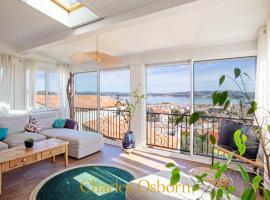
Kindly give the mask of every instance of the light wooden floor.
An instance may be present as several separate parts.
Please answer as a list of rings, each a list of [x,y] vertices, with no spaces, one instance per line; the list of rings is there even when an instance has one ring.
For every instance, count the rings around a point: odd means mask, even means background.
[[[105,145],[102,151],[89,156],[79,160],[74,159],[70,158],[69,160],[70,164],[69,167],[78,165],[91,164],[103,164],[116,165],[120,166],[127,168],[136,173],[140,177],[152,173],[156,172],[163,169],[165,164],[169,162],[173,162],[177,163],[181,167],[184,172],[188,172],[192,168],[200,166],[206,166],[206,165],[194,162],[178,159],[173,159],[156,155],[140,152],[137,151],[130,155],[124,154],[119,147],[109,145]],[[1,197],[0,195],[0,200],[27,200],[31,192],[38,183],[45,178],[50,175],[60,170],[64,169],[63,156],[58,156],[55,163],[53,163],[49,160],[42,161],[29,166],[11,171],[3,175],[3,193]],[[240,192],[244,186],[240,178],[240,174],[234,171],[230,171],[227,175],[233,178],[234,185],[237,185],[235,194],[239,196]]]

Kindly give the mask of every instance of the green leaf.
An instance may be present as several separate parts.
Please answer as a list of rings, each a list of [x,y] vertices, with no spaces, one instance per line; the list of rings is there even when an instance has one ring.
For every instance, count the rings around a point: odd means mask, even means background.
[[[267,126],[268,133],[270,133],[270,125]]]
[[[239,129],[235,131],[234,136],[234,141],[238,149],[239,153],[241,156],[245,153],[246,149],[246,145],[245,142],[247,138],[246,137],[246,136],[241,135],[242,133],[241,134],[241,129]]]
[[[213,104],[214,106],[219,102],[219,98],[220,94],[219,92],[215,91],[212,95]]]
[[[166,168],[170,168],[175,167],[175,164],[173,163],[167,163],[166,166]]]
[[[185,116],[177,116],[176,120],[175,121],[175,126],[176,126],[182,122],[184,117]]]
[[[192,191],[194,192],[198,190],[199,190],[199,184],[194,184],[192,187]]]
[[[230,103],[230,100],[227,100],[224,105],[224,110],[225,110],[229,107]]]
[[[208,174],[204,173],[201,175],[195,175],[195,177],[199,180],[197,181],[203,184],[204,184],[204,179],[207,175]]]
[[[215,169],[219,168],[220,164],[220,162],[215,162],[217,163],[213,163],[212,167],[210,168]]]
[[[257,102],[256,101],[252,101],[251,104],[251,106],[248,110],[247,114],[249,115],[250,114],[254,114],[256,112],[257,108]]]
[[[228,91],[225,91],[221,93],[219,97],[219,105],[222,106],[224,104],[228,97]]]
[[[217,199],[221,199],[223,196],[223,191],[220,187],[217,191],[216,196]]]
[[[230,194],[231,194],[235,191],[235,187],[232,185],[228,186],[228,189],[227,189]]]
[[[220,166],[218,170],[215,174],[215,179],[217,179],[218,180],[225,171],[227,169],[227,165],[225,164],[224,164]]]
[[[211,134],[209,137],[210,141],[213,145],[216,144],[216,140],[215,136]]]
[[[256,200],[256,196],[255,192],[253,188],[247,188],[243,193],[241,197],[241,200]]]
[[[270,198],[270,190],[266,189],[264,189],[264,194],[263,192],[264,196],[264,200],[269,200]]]
[[[239,68],[235,68],[234,71],[235,79],[239,77],[241,73],[241,70]]]
[[[178,168],[174,168],[171,173],[172,175],[175,174],[179,174],[180,173],[180,169]]]
[[[253,179],[252,184],[255,189],[258,189],[260,185],[261,180],[262,182],[262,177],[260,176],[255,176]]]
[[[172,175],[170,179],[170,184],[171,186],[175,185],[179,182],[180,178],[180,174],[178,173],[176,173]]]
[[[200,113],[198,112],[193,112],[190,117],[189,123],[190,125],[195,123],[199,118],[200,117]]]
[[[214,188],[211,192],[211,200],[214,200],[216,195],[216,192]]]
[[[239,164],[237,164],[240,170],[240,172],[244,182],[247,183],[249,183],[249,176],[247,172],[243,166]]]
[[[222,75],[219,80],[219,85],[221,86],[223,83],[225,79],[225,75]]]

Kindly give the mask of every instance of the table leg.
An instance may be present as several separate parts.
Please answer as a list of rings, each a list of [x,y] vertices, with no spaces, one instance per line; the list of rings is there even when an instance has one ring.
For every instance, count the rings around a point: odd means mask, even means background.
[[[66,146],[65,149],[65,154],[64,152],[65,160],[65,167],[68,167],[68,146]]]
[[[56,161],[56,156],[53,156],[52,158],[52,162],[55,163]]]

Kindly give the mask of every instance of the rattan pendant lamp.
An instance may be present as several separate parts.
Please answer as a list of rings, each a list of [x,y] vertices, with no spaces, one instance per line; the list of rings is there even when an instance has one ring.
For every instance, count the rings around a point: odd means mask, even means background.
[[[92,63],[96,64],[99,68],[109,68],[113,67],[118,66],[121,64],[121,59],[117,57],[109,55],[109,54],[99,51],[99,38],[97,33],[96,40],[96,51],[82,52],[83,51],[75,52],[72,56],[72,60],[73,64],[78,65],[84,64],[89,62]]]

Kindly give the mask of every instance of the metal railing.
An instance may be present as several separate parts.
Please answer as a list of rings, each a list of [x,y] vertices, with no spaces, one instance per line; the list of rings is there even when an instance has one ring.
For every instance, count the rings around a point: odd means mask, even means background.
[[[170,150],[177,151],[182,153],[186,153],[190,151],[190,141],[191,129],[189,123],[189,119],[190,115],[187,115],[155,113],[147,112],[147,143],[148,147],[156,148],[154,147]],[[218,141],[221,122],[223,119],[232,120],[237,122],[244,122],[238,119],[226,117],[203,116],[194,124],[193,133],[193,153],[196,155],[211,156],[212,152],[212,146],[210,140],[210,135],[214,135],[217,141]],[[221,152],[217,151],[214,153],[216,157],[222,157],[225,155]],[[175,125],[176,120],[179,116],[183,116],[181,122],[177,125]],[[250,119],[246,119],[244,120],[250,123],[253,121]]]
[[[175,127],[175,122],[177,118],[179,115],[174,114],[152,113],[147,113],[147,145],[150,147],[157,147],[165,149],[176,150],[178,150],[182,152],[189,152],[190,150],[190,128],[188,124],[189,115],[182,115],[183,117],[181,122],[176,126]]]
[[[82,108],[75,107],[75,118],[78,123],[79,127],[79,130],[85,130],[90,131],[99,132],[105,137],[116,140],[122,140],[124,133],[128,131],[128,124],[126,124],[123,116],[119,115],[117,110],[113,109],[100,109],[99,112],[99,116],[98,113],[98,109]]]

